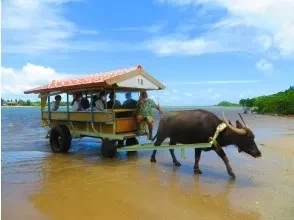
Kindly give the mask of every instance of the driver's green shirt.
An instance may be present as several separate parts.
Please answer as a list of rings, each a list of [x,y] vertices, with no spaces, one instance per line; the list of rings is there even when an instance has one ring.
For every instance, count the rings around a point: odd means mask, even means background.
[[[137,110],[137,114],[139,114],[143,116],[145,119],[145,117],[149,119],[150,117],[153,118],[153,114],[152,109],[157,107],[157,106],[153,100],[152,99],[148,99],[148,100],[142,103],[143,102],[138,101]]]

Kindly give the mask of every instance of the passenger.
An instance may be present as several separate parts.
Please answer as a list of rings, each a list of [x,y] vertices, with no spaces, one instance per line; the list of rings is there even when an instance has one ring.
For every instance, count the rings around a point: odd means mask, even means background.
[[[103,91],[102,90],[99,94],[98,98],[95,103],[95,110],[98,111],[104,111],[106,106],[106,101],[105,92]]]
[[[153,123],[153,118],[152,109],[155,108],[159,111],[160,114],[164,114],[158,104],[157,106],[154,101],[152,99],[148,98],[148,96],[147,92],[143,91],[145,92],[141,92],[139,101],[138,101],[136,113],[136,117],[138,128],[138,132],[139,134],[143,132],[140,126],[142,121],[144,120],[147,122],[149,131],[149,138],[151,141],[152,137]]]
[[[86,97],[82,97],[81,102],[81,110],[83,111],[87,111],[89,109],[90,105],[89,101],[87,97],[87,94]]]
[[[116,109],[117,108],[121,108],[121,104],[120,101],[116,100],[116,96],[114,92],[111,92],[109,95],[109,99],[110,99],[107,103],[107,109],[112,109],[112,108]]]
[[[135,109],[137,105],[137,101],[133,99],[132,100],[131,93],[132,92],[127,92],[125,95],[126,101],[124,101],[123,106],[123,108],[130,109]]]
[[[50,103],[51,111],[57,111],[60,105],[61,97],[60,95],[56,95],[55,97],[55,101],[53,101]]]
[[[98,96],[97,95],[93,95],[92,97],[91,106],[93,106],[94,111],[95,110],[96,104],[95,104],[98,99]]]
[[[79,93],[78,93],[74,95],[74,98],[71,104],[72,106],[72,111],[80,111],[81,109],[81,101],[82,95]]]
[[[51,111],[57,111],[60,105],[61,100],[61,96],[60,95],[56,95],[55,97],[55,101],[50,102],[50,105]],[[51,130],[49,129],[45,138],[49,138],[50,136],[50,134]]]

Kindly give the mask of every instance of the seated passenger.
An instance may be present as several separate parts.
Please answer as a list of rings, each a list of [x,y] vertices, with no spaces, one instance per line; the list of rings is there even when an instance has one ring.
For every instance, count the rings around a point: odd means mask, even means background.
[[[120,101],[116,100],[116,94],[115,96],[114,92],[111,92],[109,96],[109,100],[110,99],[107,103],[107,109],[117,108],[121,108],[121,104]]]
[[[99,95],[96,101],[95,102],[95,110],[98,111],[104,111],[106,106],[106,102],[105,104],[106,100],[105,93],[106,92],[102,91],[99,94]]]
[[[60,105],[61,97],[60,95],[56,95],[55,97],[55,101],[50,102],[50,105],[51,111],[57,111]]]
[[[91,106],[89,107],[93,106],[94,111],[95,110],[96,104],[95,104],[98,99],[98,96],[97,95],[93,95],[92,98],[91,102]]]
[[[152,112],[153,108],[156,108],[159,112],[160,114],[164,114],[158,104],[157,106],[154,101],[152,99],[148,98],[148,96],[147,92],[141,92],[140,96],[140,100],[138,102],[136,113],[136,118],[138,126],[138,131],[139,135],[142,131],[143,132],[140,128],[141,122],[145,120],[147,122],[149,130],[149,139],[152,139],[153,121],[153,116]]]
[[[81,102],[81,110],[83,111],[87,111],[89,109],[90,105],[89,101],[87,97],[86,95],[86,97],[82,97]]]
[[[135,109],[137,105],[137,101],[133,99],[132,100],[131,93],[132,92],[127,92],[125,95],[126,101],[124,101],[123,106],[123,108],[130,109]]]
[[[81,99],[82,97],[80,93],[77,94],[76,95],[75,93],[74,98],[71,104],[72,106],[72,111],[80,111],[81,109]]]

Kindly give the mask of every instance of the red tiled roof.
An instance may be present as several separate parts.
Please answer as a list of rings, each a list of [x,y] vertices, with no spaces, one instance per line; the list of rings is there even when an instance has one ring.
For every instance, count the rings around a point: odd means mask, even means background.
[[[81,76],[68,79],[57,80],[53,80],[51,83],[41,86],[28,90],[27,90],[23,93],[38,93],[42,91],[53,90],[60,88],[69,87],[73,87],[81,85],[94,84],[103,83],[107,80],[111,79],[117,76],[123,75],[132,71],[143,68],[139,65],[134,67],[116,70],[88,75]]]

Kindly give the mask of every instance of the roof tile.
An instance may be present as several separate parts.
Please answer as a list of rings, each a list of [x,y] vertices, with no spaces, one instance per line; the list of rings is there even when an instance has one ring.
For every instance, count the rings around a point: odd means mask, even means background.
[[[106,81],[117,76],[122,75],[135,70],[143,68],[139,65],[134,67],[128,68],[115,70],[106,72],[102,72],[98,73],[85,75],[72,78],[57,80],[52,80],[49,84],[41,86],[28,90],[25,91],[25,93],[39,92],[39,91],[51,89],[56,89],[61,87],[65,87],[76,86],[84,84],[101,83]]]

